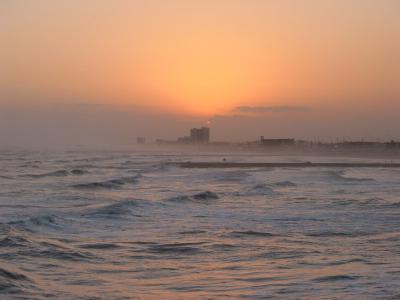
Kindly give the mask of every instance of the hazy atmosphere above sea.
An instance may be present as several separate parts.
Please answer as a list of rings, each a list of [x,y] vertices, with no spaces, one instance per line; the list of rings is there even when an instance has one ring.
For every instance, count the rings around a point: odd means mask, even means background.
[[[273,138],[321,139],[326,141],[345,138],[381,140],[400,139],[397,131],[400,89],[400,41],[399,0],[280,1],[239,0],[195,1],[174,0],[124,1],[83,1],[17,0],[0,2],[0,144],[6,146],[48,146],[128,144],[137,136],[146,136],[150,140],[161,138],[169,139],[183,134],[190,127],[212,124],[214,140],[240,141],[257,139],[261,135]]]

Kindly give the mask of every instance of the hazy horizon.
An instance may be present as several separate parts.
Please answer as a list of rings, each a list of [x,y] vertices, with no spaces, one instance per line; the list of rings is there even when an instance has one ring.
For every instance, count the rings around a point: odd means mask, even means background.
[[[318,139],[328,141],[345,138],[371,140],[400,140],[400,133],[397,129],[400,104],[400,39],[399,2],[394,0],[312,1],[268,1],[250,0],[186,1],[180,0],[158,1],[16,1],[0,2],[0,38],[2,45],[0,56],[0,147],[49,145],[68,146],[78,144],[88,145],[133,144],[137,136],[145,136],[148,140],[173,139],[187,134],[189,128],[210,124],[213,141],[245,141],[258,139],[260,135],[273,138]]]

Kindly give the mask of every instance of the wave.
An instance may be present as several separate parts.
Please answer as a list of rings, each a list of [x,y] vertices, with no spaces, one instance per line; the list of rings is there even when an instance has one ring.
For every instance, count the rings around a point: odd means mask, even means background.
[[[233,251],[241,247],[239,246],[234,244],[226,243],[212,243],[214,244],[210,245],[211,249],[219,251],[227,252],[228,251]]]
[[[29,246],[30,242],[30,240],[22,236],[12,235],[8,235],[6,236],[0,237],[0,248],[25,248]]]
[[[71,174],[76,175],[81,175],[89,173],[87,170],[79,169],[73,169],[72,171],[71,169]]]
[[[279,181],[281,182],[276,182],[275,181],[274,186],[281,187],[294,187],[298,186],[294,183],[290,181]]]
[[[342,281],[355,280],[359,278],[359,276],[341,275],[330,275],[328,276],[324,276],[313,279],[313,281],[318,282],[329,282]]]
[[[205,191],[190,196],[186,195],[177,196],[169,198],[165,201],[174,202],[207,202],[211,200],[215,200],[219,198],[218,194],[215,193],[210,191]]]
[[[388,204],[384,205],[385,207],[392,208],[400,208],[400,202],[395,202]]]
[[[74,162],[99,162],[112,160],[115,157],[111,156],[104,156],[106,157],[98,156],[100,157],[95,157],[81,158],[73,159]]]
[[[183,235],[187,235],[202,234],[207,233],[207,231],[203,230],[191,230],[187,231],[183,231],[179,233]]]
[[[257,184],[247,189],[247,191],[237,193],[237,195],[242,196],[256,196],[271,195],[275,195],[279,194],[268,184]]]
[[[306,236],[313,237],[353,237],[366,236],[371,235],[371,233],[363,232],[342,232],[328,231],[324,231],[322,232],[318,232],[310,233],[306,234]]]
[[[164,254],[195,254],[201,252],[200,248],[194,246],[204,244],[200,242],[198,243],[182,243],[162,244],[152,245],[147,248],[147,251],[151,253]],[[178,258],[180,257],[175,257]]]
[[[245,180],[250,175],[246,172],[240,171],[226,171],[215,175],[215,179],[216,181],[229,182],[239,182]]]
[[[39,215],[30,217],[27,219],[23,219],[15,221],[10,222],[6,223],[11,226],[16,226],[16,228],[25,230],[26,231],[34,232],[36,230],[35,226],[42,227],[46,227],[52,229],[62,229],[62,225],[59,223],[60,219],[58,216],[51,214],[47,215]],[[43,207],[39,207],[37,208],[41,208]]]
[[[20,175],[23,177],[36,178],[53,177],[59,177],[68,176],[69,174],[70,173],[66,170],[59,170],[57,171],[40,174],[28,174]]]
[[[374,182],[375,180],[371,178],[365,178],[353,177],[349,177],[345,176],[346,174],[346,172],[342,170],[343,171],[328,171],[326,172],[329,176],[335,180],[343,182],[354,183],[361,182],[359,183],[366,182]]]
[[[356,263],[367,263],[367,260],[359,258],[352,258],[354,259],[341,260],[329,262],[326,264],[329,265],[333,266],[342,265]]]
[[[1,267],[0,268],[0,278],[3,278],[15,280],[20,280],[31,281],[27,276],[21,273],[19,273],[7,270]]]
[[[132,214],[132,208],[135,208],[140,206],[141,202],[138,201],[140,200],[125,200],[123,201],[105,205],[90,209],[89,210],[85,215],[95,216],[112,217],[130,214]]]
[[[97,258],[91,253],[79,251],[73,248],[69,247],[62,246],[52,243],[46,243],[42,242],[41,245],[44,248],[36,251],[31,251],[30,256],[37,257],[46,258],[50,258],[60,260],[64,260],[82,262],[90,261]]]
[[[55,177],[64,177],[70,175],[82,175],[88,173],[88,171],[81,169],[72,169],[71,171],[65,170],[59,170],[51,172],[38,174],[28,174],[20,175],[21,177],[36,178]]]
[[[97,168],[92,164],[78,164],[70,166],[75,169],[84,169],[93,168]]]
[[[177,196],[166,199],[166,201],[173,202],[188,202],[192,201],[192,198],[190,196],[180,195],[182,196]]]
[[[91,244],[84,244],[79,246],[80,248],[87,249],[103,250],[116,249],[120,248],[120,246],[116,244],[112,243],[93,243]]]
[[[374,198],[360,199],[360,200],[352,198],[347,198],[349,199],[343,198],[332,198],[332,204],[340,206],[344,206],[353,205],[365,207],[367,206],[379,208],[380,207],[389,207],[392,205],[390,204],[382,204],[385,200],[381,198],[377,197],[372,197]],[[395,204],[394,207],[396,206]]]
[[[37,235],[30,231],[24,230],[22,228],[2,223],[0,225],[0,248],[6,249],[5,254],[8,259],[19,260],[21,257],[40,258],[76,261],[87,261],[95,258],[91,253],[79,251],[68,245],[60,241],[53,239],[47,239]]]
[[[362,205],[366,205],[377,206],[382,204],[385,200],[383,198],[377,197],[372,197],[360,201],[358,202]]]
[[[247,231],[233,231],[228,235],[235,237],[242,237],[246,236],[251,237],[273,237],[277,235],[267,232],[262,232],[249,230]]]
[[[192,196],[194,198],[192,199],[201,200],[218,199],[219,197],[216,193],[209,191],[204,191],[206,192],[201,192],[196,194]]]
[[[14,267],[6,266],[2,262],[0,265],[0,291],[14,294],[16,292],[20,292],[24,288],[34,288],[34,282],[30,277]]]
[[[136,183],[138,182],[140,175],[135,175],[137,176],[118,178],[120,179],[113,179],[104,181],[96,182],[82,183],[73,185],[72,187],[79,189],[87,190],[106,189],[116,189],[120,188],[126,184],[132,183],[130,184]]]
[[[271,251],[263,253],[257,256],[260,258],[277,259],[291,259],[302,258],[307,256],[311,254],[320,253],[317,251],[304,251],[294,250],[291,250],[287,251]]]
[[[40,226],[53,226],[57,225],[56,218],[55,216],[51,215],[41,215],[43,216],[31,217],[29,220],[32,224]]]

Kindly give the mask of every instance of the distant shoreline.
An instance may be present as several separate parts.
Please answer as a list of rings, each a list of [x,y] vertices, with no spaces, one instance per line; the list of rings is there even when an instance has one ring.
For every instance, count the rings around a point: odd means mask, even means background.
[[[300,162],[284,162],[264,163],[250,162],[246,163],[224,162],[171,162],[167,165],[174,165],[183,168],[248,168],[255,167],[278,168],[286,168],[284,167],[301,168],[324,167],[328,168],[332,167],[333,168],[349,167],[354,168],[400,168],[400,163],[322,163]]]

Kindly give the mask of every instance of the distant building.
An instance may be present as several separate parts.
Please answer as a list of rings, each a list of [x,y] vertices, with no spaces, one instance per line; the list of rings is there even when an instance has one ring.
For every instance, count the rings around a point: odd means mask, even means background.
[[[390,140],[392,141],[385,143],[385,146],[390,149],[400,149],[400,142],[395,142],[394,140]]]
[[[295,144],[295,139],[290,138],[286,139],[265,139],[264,136],[261,136],[260,141],[260,145],[265,146],[294,146]]]
[[[192,143],[208,143],[210,140],[210,129],[207,127],[202,127],[200,128],[192,128],[190,131],[190,139]]]
[[[163,144],[171,145],[176,144],[204,144],[209,143],[210,139],[210,129],[206,127],[202,127],[200,128],[191,128],[190,132],[190,136],[186,136],[180,137],[177,140],[173,141],[166,140],[160,139],[156,139],[156,143],[160,145]]]
[[[340,144],[342,147],[351,148],[367,148],[378,147],[382,145],[382,144],[378,142],[366,141],[346,141]]]
[[[180,137],[177,139],[177,143],[182,144],[188,144],[192,143],[192,140],[190,136],[183,136],[185,137]]]
[[[155,141],[157,145],[176,145],[177,143],[177,142],[172,140],[156,139],[156,141]]]
[[[137,137],[136,142],[137,140],[137,144],[145,144],[146,142],[146,138],[144,137]]]

